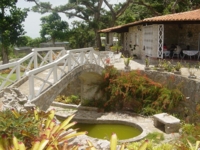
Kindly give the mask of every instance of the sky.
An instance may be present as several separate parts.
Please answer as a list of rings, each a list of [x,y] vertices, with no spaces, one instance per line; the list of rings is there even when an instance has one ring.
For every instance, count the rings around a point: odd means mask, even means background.
[[[41,23],[40,19],[41,17],[49,15],[48,13],[41,15],[41,14],[30,11],[29,13],[28,11],[28,15],[27,17],[23,23],[26,33],[25,35],[32,37],[30,38],[35,38],[40,37],[40,33],[39,33],[41,29],[40,25]],[[36,4],[32,2],[28,2],[25,0],[18,0],[17,5],[17,7],[22,8],[30,8]],[[50,2],[53,6],[57,6],[62,5],[67,3],[66,0],[40,0],[40,2]],[[70,23],[77,19],[69,19],[65,16],[66,15],[61,13],[58,15],[60,15],[63,21],[67,21],[70,26]],[[110,0],[110,3],[114,3],[123,2],[126,0]]]

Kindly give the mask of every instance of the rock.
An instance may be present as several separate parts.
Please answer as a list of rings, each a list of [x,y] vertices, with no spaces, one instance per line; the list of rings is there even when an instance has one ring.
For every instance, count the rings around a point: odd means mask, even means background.
[[[2,89],[0,92],[1,99],[0,97],[1,105],[0,110],[11,109],[13,108],[18,110],[19,111],[23,111],[24,109],[24,105],[28,100],[27,96],[22,94],[19,90],[20,89],[15,88],[12,88],[8,87],[9,88]]]

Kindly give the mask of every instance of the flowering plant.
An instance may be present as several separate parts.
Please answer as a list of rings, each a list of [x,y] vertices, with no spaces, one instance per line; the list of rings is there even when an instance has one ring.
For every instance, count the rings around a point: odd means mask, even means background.
[[[110,63],[110,58],[109,57],[105,59],[106,65],[109,65]]]

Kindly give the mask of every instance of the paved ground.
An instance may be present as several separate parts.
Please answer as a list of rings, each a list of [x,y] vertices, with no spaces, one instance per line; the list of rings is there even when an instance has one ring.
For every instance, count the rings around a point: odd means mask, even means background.
[[[134,70],[138,69],[140,70],[144,70],[145,66],[144,63],[145,65],[144,61],[143,61],[139,59],[133,59],[135,60],[131,60],[130,63],[131,69]],[[169,61],[173,64],[174,64],[178,61],[179,61],[184,65],[186,65],[186,63],[192,64],[196,64],[196,66],[199,62],[198,61],[190,60],[178,60],[176,59],[172,60],[168,59],[167,61]],[[115,67],[120,70],[124,70],[124,61],[122,57],[121,60],[121,61],[114,63],[114,67]],[[189,73],[188,68],[184,67],[182,68],[181,69],[181,75],[187,77],[189,76]],[[197,76],[197,80],[200,80],[200,69],[199,69],[195,71],[195,75]],[[156,65],[158,64],[156,63],[152,64],[150,64],[150,68],[151,66],[152,68]]]

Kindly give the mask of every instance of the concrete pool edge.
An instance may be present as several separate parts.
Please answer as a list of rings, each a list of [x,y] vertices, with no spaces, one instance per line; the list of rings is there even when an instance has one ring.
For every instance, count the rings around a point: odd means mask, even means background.
[[[131,138],[122,140],[118,140],[118,142],[122,143],[133,142],[141,140],[145,138],[147,134],[146,133],[144,129],[142,127],[135,123],[126,121],[116,120],[107,119],[105,120],[97,120],[99,119],[95,120],[89,119],[90,120],[86,119],[88,120],[84,119],[78,119],[74,118],[74,121],[77,121],[79,123],[86,123],[90,122],[90,124],[100,124],[104,123],[113,124],[120,124],[134,127],[141,131],[141,132],[138,136]],[[91,138],[93,138],[92,136]]]
[[[122,143],[133,142],[141,140],[145,138],[148,132],[147,132],[145,128],[144,128],[140,125],[139,125],[137,121],[130,121],[129,119],[125,120],[118,120],[121,118],[117,116],[117,114],[115,114],[115,118],[110,117],[106,118],[101,116],[103,116],[109,113],[103,113],[97,112],[97,108],[93,107],[89,107],[73,105],[70,105],[56,102],[51,106],[54,108],[59,108],[64,110],[69,109],[74,109],[74,111],[76,111],[80,113],[84,111],[92,112],[91,113],[89,118],[88,115],[85,115],[85,117],[79,117],[75,115],[75,116],[73,119],[73,120],[78,122],[79,123],[83,123],[87,122],[98,123],[104,122],[105,124],[105,120],[108,123],[117,123],[131,126],[135,127],[143,132],[137,136],[132,138],[131,138],[123,140],[118,140],[119,143]],[[56,116],[61,119],[62,117],[63,119],[71,115],[67,112],[65,113],[60,113],[56,112]],[[94,114],[98,114],[98,116],[96,117],[92,117],[92,113],[95,116]],[[120,115],[122,114],[120,113],[118,114]],[[124,114],[127,115],[129,114]],[[90,138],[92,138],[91,136]],[[93,139],[95,139],[94,137]]]

